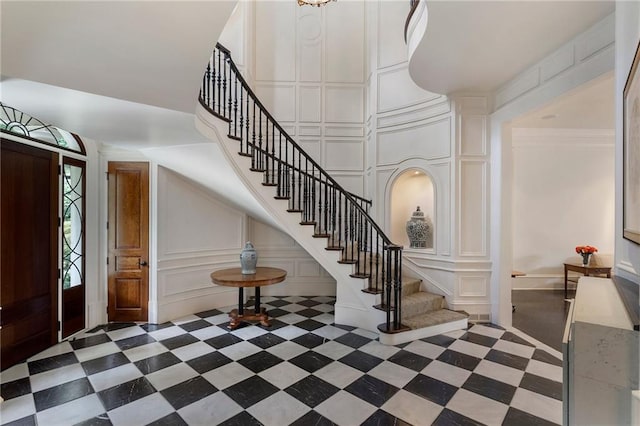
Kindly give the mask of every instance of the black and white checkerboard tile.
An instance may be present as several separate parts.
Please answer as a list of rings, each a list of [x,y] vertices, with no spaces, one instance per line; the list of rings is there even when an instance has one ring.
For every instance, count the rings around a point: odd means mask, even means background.
[[[493,326],[475,325],[468,330],[444,334],[396,346],[383,346],[372,332],[334,324],[333,297],[266,297],[262,299],[274,320],[268,329],[253,324],[228,332],[228,317],[224,310],[211,310],[160,325],[111,324],[68,342],[63,342],[1,373],[1,425],[216,425],[396,425],[561,424],[561,361],[512,333]]]

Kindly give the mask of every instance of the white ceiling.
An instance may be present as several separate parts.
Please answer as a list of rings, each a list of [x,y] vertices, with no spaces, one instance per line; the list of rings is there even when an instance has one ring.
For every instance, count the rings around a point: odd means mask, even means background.
[[[596,79],[555,100],[550,104],[519,117],[511,122],[513,128],[600,129],[615,129],[615,89],[613,72],[610,72]]]
[[[615,1],[573,1],[569,0],[553,1],[445,1],[427,1],[428,21],[425,35],[419,43],[410,61],[409,70],[412,77],[419,86],[434,93],[447,94],[464,91],[492,92],[522,71],[614,11]]]
[[[2,101],[45,122],[105,143],[135,148],[202,142],[204,138],[195,130],[193,119],[200,83],[209,56],[237,1],[233,0],[199,1],[4,1],[0,2],[1,33],[0,58],[0,92]]]
[[[237,1],[1,1],[1,74],[5,77],[14,77],[184,112],[194,113],[193,106],[206,63],[217,40]]]

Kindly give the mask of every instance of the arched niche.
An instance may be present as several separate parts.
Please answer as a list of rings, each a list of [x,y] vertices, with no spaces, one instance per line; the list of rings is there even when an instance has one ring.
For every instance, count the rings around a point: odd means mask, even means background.
[[[430,221],[433,225],[431,237],[425,249],[433,249],[435,230],[435,197],[434,184],[432,178],[421,169],[411,168],[401,173],[394,181],[391,187],[390,202],[390,236],[393,242],[402,245],[406,248],[410,248],[410,242],[406,232],[406,222],[411,219],[412,215],[418,205],[424,214],[425,220]]]

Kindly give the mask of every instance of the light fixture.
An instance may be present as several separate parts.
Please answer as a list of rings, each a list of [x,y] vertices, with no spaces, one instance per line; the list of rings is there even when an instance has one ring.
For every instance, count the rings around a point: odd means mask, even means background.
[[[336,0],[297,0],[299,6],[308,5],[318,7],[322,6],[328,3],[334,1],[338,1]]]

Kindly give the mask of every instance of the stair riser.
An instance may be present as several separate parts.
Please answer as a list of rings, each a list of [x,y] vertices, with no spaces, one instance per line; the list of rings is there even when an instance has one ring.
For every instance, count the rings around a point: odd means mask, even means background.
[[[422,301],[421,303],[402,303],[402,310],[401,314],[403,319],[439,310],[443,308],[443,299],[439,297],[440,298]]]

